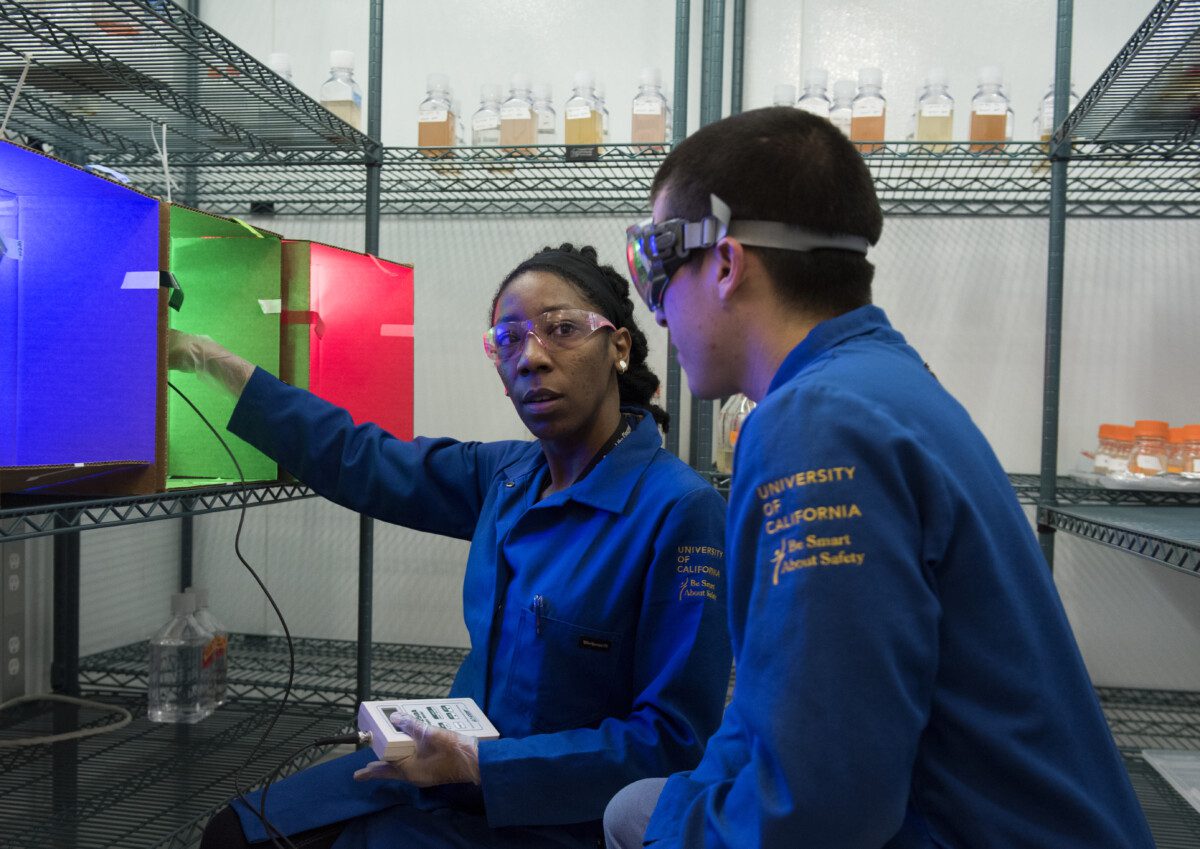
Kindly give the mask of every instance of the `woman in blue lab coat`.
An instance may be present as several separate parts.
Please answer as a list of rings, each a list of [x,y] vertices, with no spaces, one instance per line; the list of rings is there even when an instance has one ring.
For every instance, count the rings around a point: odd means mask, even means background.
[[[471,645],[450,694],[474,698],[500,732],[501,739],[477,742],[436,728],[405,763],[374,762],[370,748],[326,762],[270,786],[265,819],[299,847],[595,847],[602,841],[600,822],[607,800],[629,781],[695,767],[721,716],[731,662],[724,609],[723,500],[705,481],[660,446],[667,415],[650,403],[659,381],[646,365],[647,341],[635,323],[627,281],[610,267],[598,265],[595,250],[564,245],[532,256],[507,275],[494,298],[485,347],[517,412],[536,440],[482,443],[440,438],[397,439],[373,425],[355,426],[345,411],[280,381],[200,337],[171,334],[171,367],[206,372],[240,395],[228,428],[269,455],[321,495],[354,510],[413,529],[471,540],[463,588],[464,617]],[[208,825],[202,847],[272,844],[255,794],[221,811]]]

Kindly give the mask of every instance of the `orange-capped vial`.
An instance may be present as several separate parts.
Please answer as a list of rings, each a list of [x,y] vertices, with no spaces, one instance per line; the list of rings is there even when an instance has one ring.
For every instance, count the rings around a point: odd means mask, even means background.
[[[1132,452],[1127,466],[1128,472],[1134,475],[1146,477],[1164,474],[1167,468],[1167,441],[1169,433],[1169,426],[1167,422],[1155,420],[1137,420],[1134,425],[1134,438]]]
[[[1093,466],[1093,472],[1100,475],[1109,474],[1116,470],[1124,470],[1128,461],[1130,444],[1125,445],[1123,452],[1120,444],[1118,430],[1121,426],[1113,424],[1100,424],[1098,431],[1098,446],[1094,455]]]
[[[1179,474],[1182,470],[1182,454],[1184,438],[1182,427],[1173,427],[1168,430],[1167,449],[1167,474]]]
[[[1183,441],[1181,455],[1181,473],[1185,478],[1200,479],[1200,424],[1188,424],[1183,427]]]

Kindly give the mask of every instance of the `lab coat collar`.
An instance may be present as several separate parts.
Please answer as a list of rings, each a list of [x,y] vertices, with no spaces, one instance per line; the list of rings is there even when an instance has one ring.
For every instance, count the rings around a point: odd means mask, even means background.
[[[635,487],[662,444],[661,436],[654,420],[647,410],[634,407],[622,407],[622,414],[634,423],[631,432],[614,447],[585,478],[533,505],[535,494],[532,490],[548,465],[540,448],[509,467],[505,472],[509,479],[519,483],[531,505],[537,507],[552,506],[570,500],[616,513],[623,511],[633,494]]]
[[[819,323],[809,333],[784,359],[773,378],[767,391],[768,395],[787,382],[824,353],[853,337],[883,330],[903,341],[899,334],[893,330],[883,310],[873,305],[867,305]]]

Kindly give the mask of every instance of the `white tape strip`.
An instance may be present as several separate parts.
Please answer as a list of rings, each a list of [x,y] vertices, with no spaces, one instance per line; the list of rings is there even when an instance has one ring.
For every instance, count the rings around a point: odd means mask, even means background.
[[[259,299],[258,302],[264,315],[276,314],[280,314],[282,310],[281,299]]]
[[[414,325],[384,324],[380,328],[380,335],[391,337],[414,337]]]
[[[158,289],[160,285],[160,275],[158,271],[134,271],[126,272],[121,287],[123,289]]]

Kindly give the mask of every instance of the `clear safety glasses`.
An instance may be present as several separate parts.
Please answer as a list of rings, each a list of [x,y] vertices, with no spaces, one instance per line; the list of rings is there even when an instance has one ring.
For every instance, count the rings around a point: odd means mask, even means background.
[[[603,328],[615,329],[613,323],[596,313],[580,309],[563,309],[546,312],[532,319],[502,322],[491,328],[484,335],[483,342],[485,351],[490,358],[497,363],[515,358],[523,350],[527,336],[532,333],[542,347],[552,351],[573,349],[581,345],[596,331]]]
[[[802,251],[824,249],[849,251],[866,255],[870,245],[866,238],[847,234],[824,233],[781,222],[740,220],[732,221],[730,207],[714,195],[710,195],[711,214],[696,223],[679,218],[658,222],[646,219],[627,228],[627,259],[633,285],[652,313],[661,309],[666,289],[672,277],[689,259],[693,251],[711,248],[727,234],[747,246]]]

